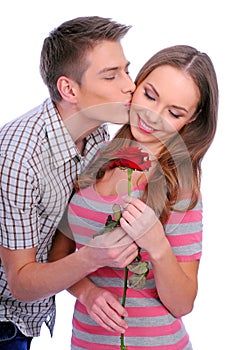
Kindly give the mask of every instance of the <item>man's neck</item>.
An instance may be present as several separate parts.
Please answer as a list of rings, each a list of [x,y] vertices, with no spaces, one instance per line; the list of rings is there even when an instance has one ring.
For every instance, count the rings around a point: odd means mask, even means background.
[[[77,110],[77,109],[65,102],[61,102],[63,103],[58,103],[56,106],[61,117],[70,135],[77,147],[80,151],[80,153],[82,153],[84,149],[86,141],[86,136],[90,134],[100,126],[98,121],[91,121],[87,118],[85,118],[85,114],[83,115],[82,111]]]

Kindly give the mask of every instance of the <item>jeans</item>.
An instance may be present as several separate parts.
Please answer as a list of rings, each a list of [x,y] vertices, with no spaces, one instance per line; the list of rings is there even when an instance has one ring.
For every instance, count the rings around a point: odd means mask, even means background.
[[[9,322],[0,322],[0,350],[29,350],[32,339],[32,337],[28,337],[22,334],[20,331],[13,323]]]

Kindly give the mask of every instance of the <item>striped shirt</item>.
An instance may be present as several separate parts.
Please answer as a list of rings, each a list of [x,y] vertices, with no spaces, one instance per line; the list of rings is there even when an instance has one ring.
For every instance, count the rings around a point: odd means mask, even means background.
[[[193,349],[181,318],[174,317],[164,306],[159,299],[148,253],[142,250],[142,260],[149,262],[150,269],[144,289],[136,290],[128,288],[127,293],[126,306],[128,313],[126,320],[129,326],[125,333],[125,343],[129,350],[155,349],[160,350],[188,350]],[[74,194],[69,205],[68,215],[69,224],[75,238],[78,249],[86,244],[96,231],[102,228],[105,223],[108,214],[113,214],[112,207],[113,203],[124,204],[120,196],[104,196],[97,193],[92,186]],[[183,262],[200,259],[202,247],[202,205],[200,200],[194,209],[186,212],[171,212],[165,227],[166,236],[178,261]],[[72,350],[86,349],[105,350],[120,349],[120,336],[106,330],[97,324],[89,315],[84,305],[76,301],[73,319]],[[124,269],[105,267],[91,273],[89,277],[96,285],[104,288],[117,295],[121,301],[123,291]],[[136,197],[141,197],[144,185],[140,185],[131,194]]]
[[[83,158],[79,153],[72,139],[59,115],[55,106],[49,98],[43,104],[19,118],[3,126],[0,131],[0,148],[1,188],[0,211],[1,218],[0,245],[13,250],[37,247],[36,262],[46,262],[55,231],[72,192],[75,178],[94,156],[101,145],[108,137],[107,130],[102,126],[86,138],[86,143]],[[9,290],[4,269],[1,263],[0,268],[0,321],[8,320],[16,324],[23,333],[28,336],[38,336],[43,322],[45,322],[52,333],[55,319],[55,306],[54,297],[44,299],[36,302],[26,303],[20,302],[14,299]]]

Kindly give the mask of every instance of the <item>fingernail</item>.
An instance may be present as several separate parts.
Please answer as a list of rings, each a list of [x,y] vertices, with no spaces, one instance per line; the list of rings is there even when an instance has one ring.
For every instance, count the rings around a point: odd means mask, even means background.
[[[130,196],[126,195],[122,197],[125,202],[130,202],[131,199]]]

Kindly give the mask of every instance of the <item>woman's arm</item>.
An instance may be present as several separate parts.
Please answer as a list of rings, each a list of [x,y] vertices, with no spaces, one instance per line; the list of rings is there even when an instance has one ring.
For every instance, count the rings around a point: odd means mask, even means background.
[[[121,226],[139,246],[145,249],[149,254],[155,278],[157,290],[160,298],[165,307],[176,317],[180,317],[191,312],[197,293],[198,285],[197,278],[199,261],[195,261],[183,263],[178,262],[166,237],[162,224],[155,215],[154,211],[139,199],[130,198],[130,202],[125,209],[121,221]]]

